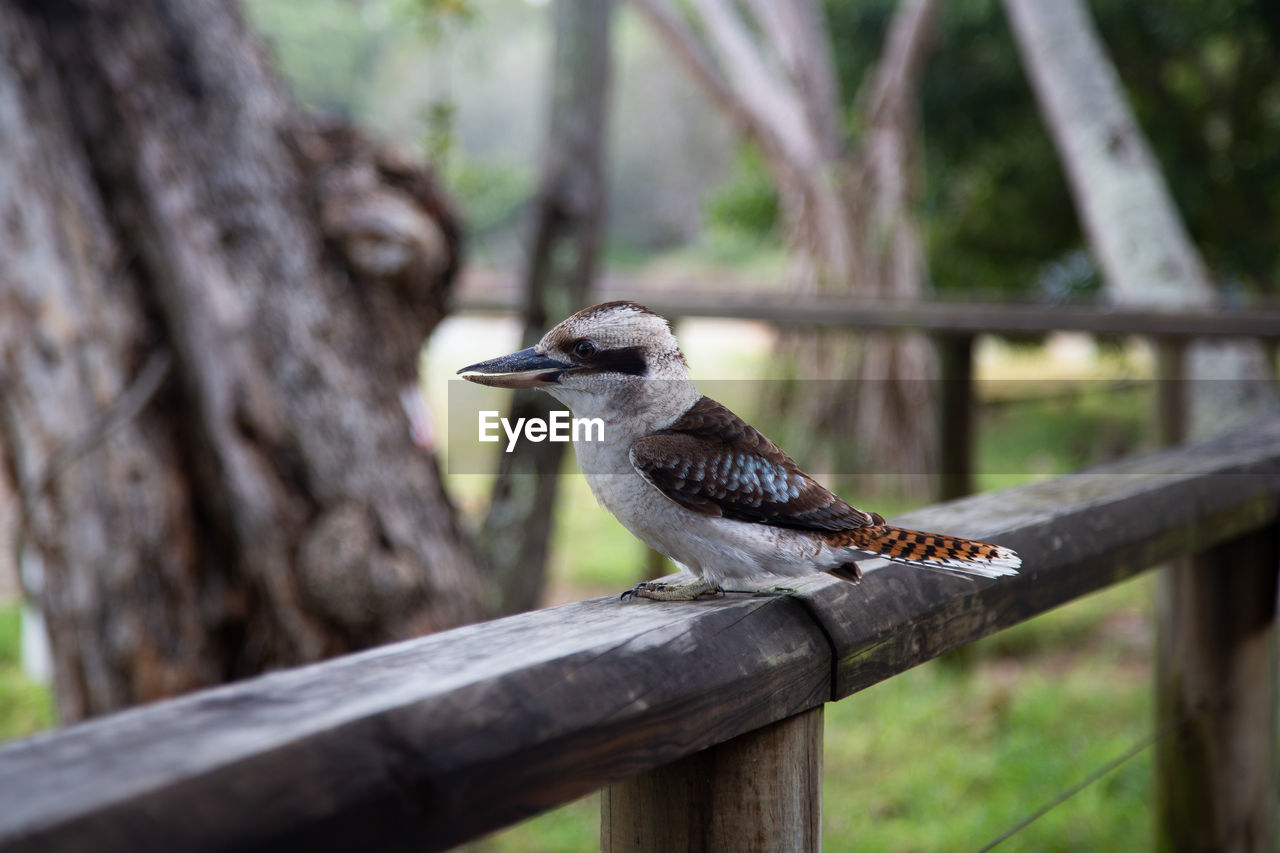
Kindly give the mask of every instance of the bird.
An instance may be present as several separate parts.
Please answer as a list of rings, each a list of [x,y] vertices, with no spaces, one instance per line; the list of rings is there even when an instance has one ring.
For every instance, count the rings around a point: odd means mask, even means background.
[[[638,302],[617,299],[580,310],[549,330],[535,346],[459,369],[458,376],[493,388],[538,388],[568,407],[575,418],[598,419],[603,429],[575,431],[574,448],[580,468],[596,500],[639,540],[666,556],[692,580],[685,582],[647,581],[622,595],[662,601],[686,601],[724,593],[724,582],[796,577],[824,572],[855,584],[862,577],[858,562],[875,556],[915,567],[980,578],[1016,576],[1022,561],[1014,551],[995,544],[893,526],[878,514],[857,509],[819,483],[767,437],[723,405],[700,393],[690,378],[688,364],[666,319]]]

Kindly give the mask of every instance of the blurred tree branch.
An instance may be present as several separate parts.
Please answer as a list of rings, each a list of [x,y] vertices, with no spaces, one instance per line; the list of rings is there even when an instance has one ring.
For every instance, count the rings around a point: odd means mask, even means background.
[[[612,0],[556,0],[553,10],[554,48],[548,134],[545,143],[540,187],[533,203],[530,244],[525,277],[522,346],[532,346],[551,325],[586,304],[598,263],[605,218],[604,157],[606,124],[611,72],[611,42]],[[536,607],[545,583],[547,555],[563,453],[561,442],[525,442],[501,456],[501,468],[494,485],[479,542],[503,612],[516,612]],[[527,391],[517,394],[509,418],[547,418],[552,402],[544,395]]]
[[[838,88],[823,11],[814,0],[785,0],[736,3],[731,0],[690,0],[683,14],[666,0],[633,0],[683,64],[763,151],[778,189],[792,257],[791,289],[800,294],[855,292],[888,299],[919,299],[929,292],[927,269],[913,209],[919,188],[917,99],[920,78],[939,4],[936,0],[907,0],[899,4],[875,71],[864,85],[871,93],[859,110],[865,133],[854,151],[841,138]],[[778,400],[779,408],[800,404],[806,440],[825,435],[826,449],[809,448],[815,463],[849,473],[859,456],[902,474],[899,487],[917,492],[934,469],[935,431],[927,380],[936,374],[933,352],[923,337],[882,335],[859,341],[824,333],[784,338],[782,348],[798,366],[794,373],[808,378],[844,380],[843,391],[814,400]],[[860,445],[850,457],[851,435]]]

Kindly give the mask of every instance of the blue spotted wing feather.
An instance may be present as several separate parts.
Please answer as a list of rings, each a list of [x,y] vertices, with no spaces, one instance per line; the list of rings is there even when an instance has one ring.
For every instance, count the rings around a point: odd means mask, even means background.
[[[724,406],[704,396],[682,418],[668,428],[636,441],[630,452],[631,463],[646,480],[673,501],[701,514],[804,530],[841,531],[882,524],[880,516],[858,510],[806,475],[783,450]]]

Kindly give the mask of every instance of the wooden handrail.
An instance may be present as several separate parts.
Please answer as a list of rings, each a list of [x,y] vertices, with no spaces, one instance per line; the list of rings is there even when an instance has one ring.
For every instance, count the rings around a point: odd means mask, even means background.
[[[821,576],[803,581],[795,594],[668,604],[601,598],[448,631],[139,708],[0,747],[0,849],[169,850],[313,849],[443,849],[598,789],[792,718],[811,731],[812,718],[794,716],[1177,555],[1200,552],[1274,525],[1280,512],[1280,419],[1207,442],[1014,489],[931,507],[898,519],[903,524],[992,539],[1016,548],[1025,559],[1022,575],[996,581],[967,580],[890,565],[870,572],[856,587]],[[1275,750],[1275,720],[1260,733],[1252,748]]]
[[[749,297],[691,292],[685,295],[655,294],[641,297],[647,306],[669,318],[717,318],[759,320],[779,325],[898,331],[913,330],[942,335],[992,334],[1017,336],[1076,331],[1098,334],[1133,334],[1152,337],[1191,338],[1244,337],[1280,341],[1280,310],[1273,306],[1164,311],[1100,306],[966,302],[936,300],[891,302],[857,298],[807,297],[800,301],[793,296],[751,293]],[[466,298],[455,308],[458,314],[505,314],[519,311],[521,303],[515,296],[494,296]]]

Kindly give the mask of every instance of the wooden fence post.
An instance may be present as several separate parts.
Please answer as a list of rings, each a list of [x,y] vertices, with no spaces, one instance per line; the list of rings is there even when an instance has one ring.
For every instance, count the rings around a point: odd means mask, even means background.
[[[737,737],[680,760],[605,788],[601,800],[601,848],[604,853],[665,853],[669,851],[818,851],[821,839],[823,707],[818,707]]]
[[[949,500],[965,496],[974,492],[973,474],[974,430],[973,335],[939,335],[934,337],[939,357],[941,390],[939,409],[939,462],[941,474],[939,485],[939,499]]]
[[[1153,339],[1156,355],[1156,431],[1159,442],[1164,446],[1174,446],[1187,441],[1189,416],[1186,360],[1187,342],[1185,338],[1171,337],[1161,337]]]
[[[1278,767],[1277,636],[1276,606],[1280,527],[1273,525],[1225,543],[1164,570],[1159,588],[1157,670],[1157,715],[1162,736],[1156,750],[1155,806],[1157,851],[1231,850],[1275,852],[1277,840]]]

